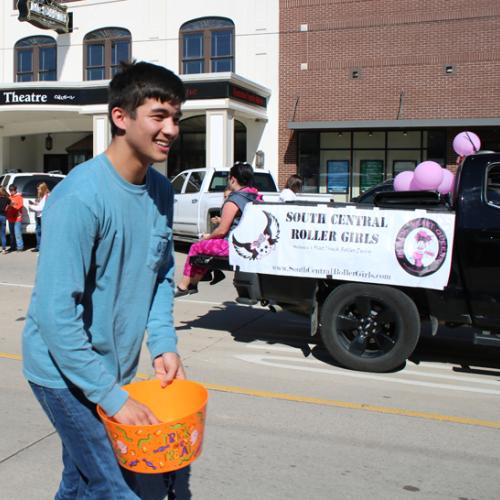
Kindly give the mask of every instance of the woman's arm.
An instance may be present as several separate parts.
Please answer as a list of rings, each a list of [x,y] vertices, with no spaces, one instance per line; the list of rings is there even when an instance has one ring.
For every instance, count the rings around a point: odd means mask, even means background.
[[[39,202],[31,202],[30,200],[29,209],[29,210],[35,212],[37,216],[40,214],[43,208],[42,206],[41,208],[41,203]]]
[[[31,203],[30,201],[30,207],[29,205],[30,210],[34,212],[39,216],[40,216],[44,208],[46,200],[47,200],[47,195],[46,195],[40,199],[37,203]]]
[[[225,237],[229,231],[233,222],[239,211],[238,206],[234,203],[229,201],[224,204],[221,216],[221,220],[218,226],[209,234],[205,234],[202,239],[221,239]]]

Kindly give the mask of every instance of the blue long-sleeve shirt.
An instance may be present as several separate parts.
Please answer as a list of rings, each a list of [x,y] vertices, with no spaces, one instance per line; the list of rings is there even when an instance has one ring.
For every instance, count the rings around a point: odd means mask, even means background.
[[[174,262],[172,237],[173,191],[169,181],[152,168],[148,168],[145,185],[134,185],[127,182],[116,172],[104,153],[75,168],[52,192],[44,209],[42,240],[35,284],[23,334],[23,369],[25,377],[36,384],[52,388],[79,387],[89,400],[102,406],[109,415],[115,414],[128,398],[127,394],[120,386],[130,382],[135,374],[145,329],[148,333],[148,348],[153,358],[165,352],[176,352],[176,335],[173,322]]]

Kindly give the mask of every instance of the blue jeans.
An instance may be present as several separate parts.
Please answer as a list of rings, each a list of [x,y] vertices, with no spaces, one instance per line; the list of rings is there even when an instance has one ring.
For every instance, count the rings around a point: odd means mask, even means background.
[[[38,250],[40,249],[41,237],[41,233],[42,229],[41,224],[41,217],[35,217],[36,223],[36,249]]]
[[[10,240],[10,247],[12,251],[15,247],[18,250],[24,250],[24,244],[22,234],[22,226],[21,222],[9,222]]]
[[[119,467],[104,427],[96,413],[95,405],[87,400],[78,389],[52,389],[29,382],[33,392],[62,440],[63,450],[62,456],[64,468],[59,489],[55,497],[56,500],[136,500],[140,498],[133,491],[136,487],[134,474]]]
[[[1,245],[3,250],[6,250],[7,245],[6,238],[6,218],[4,215],[0,215],[0,235]]]

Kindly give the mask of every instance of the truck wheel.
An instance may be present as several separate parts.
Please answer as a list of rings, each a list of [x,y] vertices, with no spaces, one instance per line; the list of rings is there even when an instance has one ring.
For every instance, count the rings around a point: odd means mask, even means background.
[[[418,341],[420,333],[420,317],[414,302],[405,294],[399,290],[387,286],[349,283],[336,287],[328,296],[323,305],[321,316],[321,337],[328,351],[335,361],[348,368],[361,371],[384,372],[392,370],[403,364],[413,351]]]

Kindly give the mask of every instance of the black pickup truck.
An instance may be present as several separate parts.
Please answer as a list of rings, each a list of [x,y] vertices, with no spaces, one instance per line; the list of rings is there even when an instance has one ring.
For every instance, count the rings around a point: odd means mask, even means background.
[[[411,355],[420,337],[422,321],[430,321],[433,335],[437,333],[439,325],[468,325],[476,328],[475,343],[500,346],[500,153],[484,153],[468,156],[457,171],[454,195],[444,199],[434,192],[381,193],[375,197],[374,205],[383,208],[441,210],[453,211],[455,215],[454,239],[450,275],[447,285],[442,290],[377,284],[331,279],[283,276],[242,272],[236,267],[234,281],[239,303],[251,305],[259,303],[309,316],[311,320],[311,334],[315,334],[318,329],[326,348],[335,361],[348,368],[363,371],[383,372],[397,368]],[[197,256],[195,261],[210,268],[229,268],[228,263],[209,256]]]

